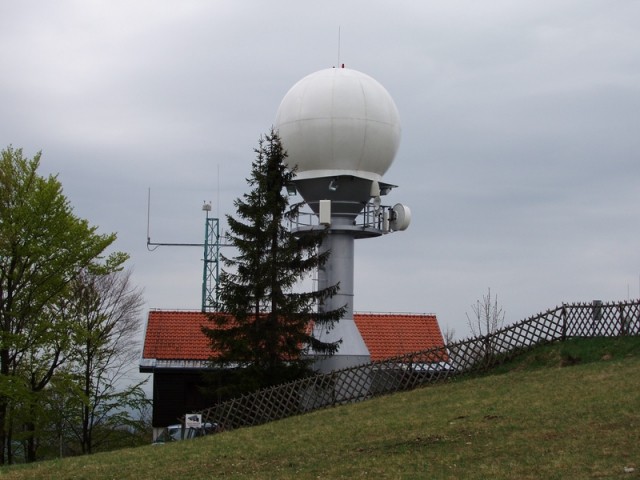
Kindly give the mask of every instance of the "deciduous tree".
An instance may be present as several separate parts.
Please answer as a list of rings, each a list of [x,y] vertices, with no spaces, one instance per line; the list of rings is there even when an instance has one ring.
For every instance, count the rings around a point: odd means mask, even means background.
[[[68,301],[63,305],[63,310],[71,325],[68,369],[76,388],[82,394],[68,407],[75,410],[75,415],[68,423],[79,444],[82,453],[92,453],[94,448],[109,443],[109,436],[124,427],[135,426],[137,419],[133,419],[133,413],[143,410],[147,402],[142,386],[146,380],[127,384],[127,377],[139,354],[138,342],[143,299],[141,290],[131,284],[131,270],[113,270],[107,261],[106,269],[85,269],[71,283]]]
[[[56,314],[53,306],[65,293],[70,282],[84,269],[98,262],[101,255],[115,241],[115,234],[97,234],[97,228],[75,215],[56,175],[42,176],[38,173],[41,154],[37,154],[31,159],[25,158],[21,149],[15,149],[11,146],[1,151],[0,166],[0,464],[12,460],[10,412],[13,406],[32,404],[33,396],[44,389],[63,360],[63,354],[68,337],[64,319]],[[33,451],[29,451],[29,459],[33,460]]]
[[[472,315],[466,314],[469,327],[473,336],[481,336],[493,333],[503,326],[505,315],[503,308],[498,303],[498,299],[497,295],[492,296],[490,287],[487,294],[482,296],[482,300],[477,300],[476,303],[471,305]]]
[[[473,336],[484,338],[484,354],[485,360],[490,360],[492,356],[497,353],[491,335],[503,326],[505,315],[503,308],[498,303],[498,299],[497,295],[492,296],[490,287],[487,294],[482,296],[482,300],[477,300],[476,303],[471,305],[473,315],[466,314],[470,330]]]

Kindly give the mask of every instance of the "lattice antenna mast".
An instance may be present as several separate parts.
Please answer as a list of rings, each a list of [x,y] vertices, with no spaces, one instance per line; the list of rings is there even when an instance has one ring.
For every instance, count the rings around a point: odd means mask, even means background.
[[[218,300],[219,284],[219,269],[220,247],[223,246],[220,242],[219,218],[209,216],[212,209],[211,202],[203,202],[202,210],[206,212],[205,227],[205,234],[204,243],[180,243],[152,242],[150,234],[150,200],[151,196],[149,187],[148,195],[147,242],[147,249],[153,252],[160,246],[183,247],[200,247],[204,249],[202,283],[201,312],[217,311],[219,306]]]
[[[210,219],[211,203],[205,203],[202,208],[206,213],[204,250],[203,280],[202,283],[202,302],[201,309],[203,312],[219,310],[219,304],[218,300],[219,294],[219,258],[220,240],[219,219],[216,217]]]

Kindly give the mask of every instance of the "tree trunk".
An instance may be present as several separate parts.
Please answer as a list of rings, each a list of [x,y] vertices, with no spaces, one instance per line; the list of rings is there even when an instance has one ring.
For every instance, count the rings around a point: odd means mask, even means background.
[[[1,443],[0,448],[1,448],[0,457],[0,465],[5,465],[5,462],[9,464],[11,463],[11,445],[8,440],[7,427],[8,398],[5,396],[0,396],[0,439]],[[0,352],[0,375],[7,380],[9,376],[9,351],[3,348]]]
[[[26,458],[27,462],[31,463],[36,461],[36,450],[35,427],[35,422],[26,422],[25,425],[25,429],[29,434],[27,439]]]
[[[90,423],[89,421],[90,409],[88,405],[83,406],[83,421],[82,440],[82,444],[81,446],[83,454],[92,454],[92,444]]]
[[[81,446],[83,454],[90,454],[92,451],[92,446],[90,414],[91,412],[89,403],[83,405],[83,412],[82,419],[83,423],[82,428],[82,444]],[[84,375],[84,393],[86,397],[86,401],[90,403],[91,395],[91,385],[92,383],[91,368],[93,358],[91,354],[92,351],[90,339],[85,344],[87,359]]]
[[[7,435],[4,426],[6,422],[6,412],[7,408],[6,401],[4,398],[0,401],[0,450],[0,466],[5,464],[5,453],[7,450]]]

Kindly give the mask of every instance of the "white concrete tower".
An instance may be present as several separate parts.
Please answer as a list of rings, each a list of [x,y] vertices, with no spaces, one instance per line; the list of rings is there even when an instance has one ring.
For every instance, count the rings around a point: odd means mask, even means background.
[[[392,208],[381,205],[380,196],[388,193],[394,186],[382,182],[382,177],[394,160],[400,141],[400,123],[397,108],[390,95],[380,83],[363,73],[345,68],[330,68],[308,75],[295,84],[284,97],[277,112],[275,125],[288,156],[287,164],[296,168],[295,187],[316,216],[317,225],[300,225],[296,228],[301,234],[322,224],[328,226],[329,232],[321,247],[322,251],[331,250],[329,260],[318,273],[318,289],[339,283],[340,292],[323,305],[328,310],[347,305],[347,313],[329,333],[318,328],[313,334],[324,341],[343,340],[335,356],[317,362],[315,367],[324,372],[366,363],[371,358],[353,319],[354,263],[354,239],[378,236],[396,230],[404,230],[410,222],[409,208],[398,203]]]

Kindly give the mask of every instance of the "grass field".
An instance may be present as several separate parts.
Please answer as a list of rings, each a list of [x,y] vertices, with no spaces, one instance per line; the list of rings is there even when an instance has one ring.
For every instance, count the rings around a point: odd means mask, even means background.
[[[372,479],[539,479],[640,478],[640,338],[616,340],[571,342],[537,349],[491,374],[466,378],[348,406],[334,408],[257,427],[237,430],[195,440],[0,469],[1,479],[252,479]]]

